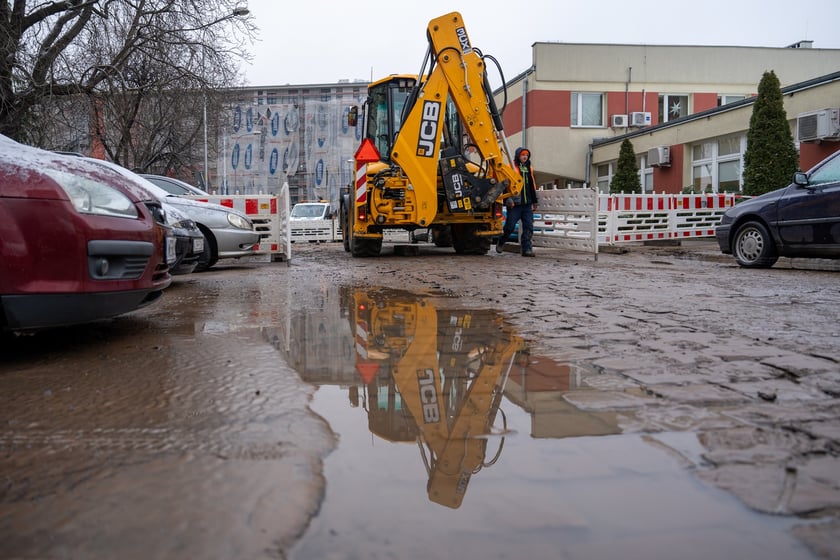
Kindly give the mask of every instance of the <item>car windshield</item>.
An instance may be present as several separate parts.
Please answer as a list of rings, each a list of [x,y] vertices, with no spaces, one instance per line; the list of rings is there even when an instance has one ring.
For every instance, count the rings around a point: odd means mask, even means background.
[[[111,169],[130,180],[136,185],[140,186],[152,196],[161,200],[172,195],[153,183],[147,179],[130,171],[123,167],[108,161],[90,158],[84,158],[84,160],[93,162],[99,165],[105,166]]]
[[[296,204],[293,208],[289,217],[300,218],[320,218],[324,216],[326,204]]]
[[[832,159],[813,173],[809,179],[809,184],[814,185],[840,181],[840,156],[839,156]]]
[[[193,186],[178,179],[167,177],[165,178],[146,174],[142,174],[141,176],[171,194],[180,196],[187,195],[191,195],[208,196],[209,194],[201,189]]]
[[[156,197],[160,199],[172,196],[175,196],[169,193],[163,189],[151,182],[141,177],[138,177],[138,182],[141,183],[142,187]]]

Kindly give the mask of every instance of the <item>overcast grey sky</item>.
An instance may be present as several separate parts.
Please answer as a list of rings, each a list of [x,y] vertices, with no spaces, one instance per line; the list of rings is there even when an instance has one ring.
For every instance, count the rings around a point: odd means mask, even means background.
[[[260,30],[259,41],[252,45],[253,63],[242,68],[251,86],[268,85],[333,83],[342,80],[371,80],[393,73],[418,73],[427,47],[426,28],[429,20],[456,10],[462,14],[472,45],[499,61],[507,80],[530,67],[532,43],[539,42],[762,46],[783,47],[802,40],[813,40],[815,48],[840,49],[840,0],[701,0],[697,2],[650,0],[631,2],[624,0],[586,0],[582,1],[538,0],[513,1],[479,0],[403,2],[399,0],[308,0],[293,2],[286,0],[244,0]],[[501,82],[494,77],[491,81],[496,86]]]

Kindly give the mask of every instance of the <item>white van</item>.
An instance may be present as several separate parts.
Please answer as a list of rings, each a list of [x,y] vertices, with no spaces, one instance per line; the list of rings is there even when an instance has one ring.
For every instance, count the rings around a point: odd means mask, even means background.
[[[328,220],[332,218],[331,213],[330,204],[326,202],[305,202],[303,203],[298,203],[294,205],[289,216],[291,221],[306,220]]]

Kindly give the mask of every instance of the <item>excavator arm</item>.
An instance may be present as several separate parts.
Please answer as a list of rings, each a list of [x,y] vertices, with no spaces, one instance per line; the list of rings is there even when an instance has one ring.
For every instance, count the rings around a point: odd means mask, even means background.
[[[427,32],[429,47],[416,88],[406,104],[402,126],[394,142],[390,158],[399,165],[411,185],[436,186],[439,171],[442,178],[450,211],[470,211],[473,207],[485,210],[500,197],[516,195],[521,191],[523,180],[514,167],[501,122],[489,85],[484,62],[478,51],[471,46],[461,15],[455,11],[430,21]],[[463,155],[455,150],[441,150],[441,142],[446,125],[445,112],[448,98],[454,103],[465,134],[481,159],[483,173],[471,172]],[[422,217],[429,224],[434,218],[435,208],[430,206]],[[430,70],[424,75],[427,65]]]
[[[403,298],[392,292],[382,296],[356,291],[353,295],[354,322],[357,334],[357,368],[367,370],[374,364],[377,374],[368,376],[367,384],[376,383],[377,403],[381,404],[382,386],[392,380],[403,406],[386,409],[393,415],[386,420],[382,417],[380,405],[375,407],[378,419],[370,422],[398,431],[401,438],[407,435],[401,420],[409,418],[428,473],[427,493],[431,501],[453,509],[460,507],[472,476],[484,467],[496,462],[504,439],[490,438],[513,360],[525,343],[520,337],[503,328],[499,318],[486,311],[438,309],[435,305],[414,296]],[[490,462],[486,458],[488,441],[499,442],[499,450]]]

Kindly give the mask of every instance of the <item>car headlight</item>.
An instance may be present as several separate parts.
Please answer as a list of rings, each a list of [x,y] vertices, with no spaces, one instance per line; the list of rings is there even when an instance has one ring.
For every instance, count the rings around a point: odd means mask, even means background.
[[[137,218],[139,214],[133,202],[124,194],[118,190],[106,184],[81,176],[54,169],[45,169],[44,172],[49,176],[65,191],[76,210],[81,213],[133,218]]]
[[[249,230],[253,229],[252,223],[248,219],[241,216],[237,214],[228,213],[227,218],[228,222],[234,227],[240,229]]]
[[[184,229],[189,230],[197,230],[197,225],[193,220],[186,218],[178,220],[176,219],[169,220],[169,224],[171,227]]]

